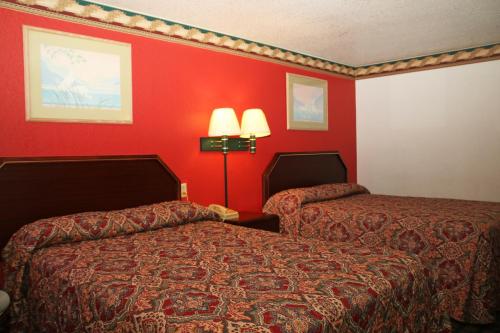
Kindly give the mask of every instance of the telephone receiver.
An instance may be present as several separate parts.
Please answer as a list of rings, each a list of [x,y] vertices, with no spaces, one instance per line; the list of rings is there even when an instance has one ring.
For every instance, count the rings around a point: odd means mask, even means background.
[[[211,210],[217,214],[223,220],[238,220],[240,214],[236,211],[217,204],[212,204],[208,206],[208,209]]]

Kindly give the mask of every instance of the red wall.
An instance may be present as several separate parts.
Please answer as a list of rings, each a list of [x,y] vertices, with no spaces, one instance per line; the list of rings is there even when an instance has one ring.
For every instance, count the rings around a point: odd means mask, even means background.
[[[263,108],[272,132],[271,136],[257,140],[257,152],[254,156],[244,152],[231,152],[228,158],[229,196],[230,206],[240,210],[258,210],[261,206],[261,174],[276,151],[306,151],[339,150],[349,170],[350,181],[356,181],[355,81],[306,71],[286,66],[223,53],[70,23],[4,9],[0,9],[0,76],[2,84],[0,91],[0,156],[27,156],[133,154],[159,154],[183,182],[188,182],[189,199],[204,204],[223,201],[223,159],[221,153],[199,152],[199,136],[207,136],[209,117],[215,107],[234,107],[239,118],[245,109],[255,107]],[[25,111],[22,24],[132,43],[133,125],[82,124],[25,122]],[[329,94],[329,132],[286,131],[286,72],[312,76],[328,80]]]

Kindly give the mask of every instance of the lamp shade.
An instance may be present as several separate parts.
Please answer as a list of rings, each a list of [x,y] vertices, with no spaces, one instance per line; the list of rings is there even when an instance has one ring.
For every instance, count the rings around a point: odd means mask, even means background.
[[[230,108],[219,108],[213,110],[210,120],[209,129],[208,135],[212,137],[215,136],[225,136],[240,135],[241,131],[234,109]]]
[[[267,136],[271,134],[264,112],[260,109],[255,108],[244,111],[242,119],[241,136],[243,138],[249,138],[252,134],[256,137],[263,137]]]

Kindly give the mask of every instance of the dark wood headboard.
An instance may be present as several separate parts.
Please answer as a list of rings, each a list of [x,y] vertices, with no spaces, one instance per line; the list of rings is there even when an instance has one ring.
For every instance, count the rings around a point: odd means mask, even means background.
[[[0,158],[0,250],[4,247],[11,235],[23,225],[44,218],[88,211],[113,210],[170,200],[180,199],[180,182],[174,173],[156,155],[141,155],[137,156],[62,157],[24,158]]]
[[[263,174],[263,204],[274,194],[287,189],[312,186],[328,183],[340,183],[347,182],[347,169],[338,152],[303,152],[293,153],[290,152],[286,153],[276,153]]]

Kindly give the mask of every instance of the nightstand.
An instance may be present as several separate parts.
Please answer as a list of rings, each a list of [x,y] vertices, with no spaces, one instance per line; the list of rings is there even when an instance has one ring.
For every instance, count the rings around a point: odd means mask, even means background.
[[[239,212],[239,220],[227,220],[223,222],[234,225],[242,226],[250,228],[259,229],[279,233],[279,217],[276,215],[254,212]]]

